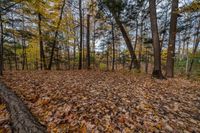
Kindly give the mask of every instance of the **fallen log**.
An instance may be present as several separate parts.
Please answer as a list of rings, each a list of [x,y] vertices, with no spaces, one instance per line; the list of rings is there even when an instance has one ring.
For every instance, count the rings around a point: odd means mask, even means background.
[[[46,127],[39,123],[37,119],[32,115],[26,106],[18,96],[10,89],[9,90],[7,86],[2,83],[0,83],[0,94],[2,98],[5,102],[7,107],[10,114],[11,120],[11,124],[12,132],[15,133],[46,133]]]

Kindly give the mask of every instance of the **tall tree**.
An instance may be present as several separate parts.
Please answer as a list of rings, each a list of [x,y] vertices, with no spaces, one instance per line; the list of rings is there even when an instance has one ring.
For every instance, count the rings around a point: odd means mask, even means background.
[[[12,31],[14,45],[14,59],[15,65],[15,69],[18,70],[18,66],[17,55],[17,51],[16,40],[15,33],[14,20],[14,14],[12,11],[12,25],[13,33]]]
[[[131,42],[131,40],[128,33],[125,28],[120,19],[120,14],[122,7],[123,9],[122,5],[122,1],[111,0],[107,1],[109,0],[104,0],[103,4],[104,3],[107,6],[109,10],[112,14],[115,20],[117,25],[118,25],[124,39],[126,43],[128,49],[131,56],[131,60],[130,69],[132,68],[132,64],[134,64],[134,67],[137,69],[139,69],[139,64],[134,50],[133,46]]]
[[[198,49],[199,44],[200,40],[199,33],[200,35],[200,19],[197,20],[199,21],[198,24],[197,28],[196,31],[197,29],[196,34],[196,38],[194,44],[193,52],[192,53],[192,57],[193,57],[190,64],[188,72],[188,75],[189,77],[192,71],[192,69],[194,62],[194,57]]]
[[[60,14],[58,22],[56,29],[54,38],[53,43],[52,50],[51,51],[50,60],[49,64],[48,69],[51,70],[53,60],[54,54],[54,53],[56,46],[58,35],[59,31],[57,30],[59,30],[63,15],[65,5],[66,1],[67,0],[63,0],[63,2],[60,12]]]
[[[88,13],[87,18],[87,69],[90,69],[90,62],[91,64],[90,57],[90,16]]]
[[[115,64],[115,37],[114,28],[114,24],[112,21],[112,71],[114,71],[115,67],[114,68]]]
[[[166,76],[171,78],[174,77],[174,67],[175,51],[175,45],[176,39],[177,23],[177,19],[178,15],[176,11],[177,11],[178,7],[178,0],[172,0],[171,18],[170,25],[169,39],[168,48],[167,56],[166,71]]]
[[[83,41],[83,37],[82,39],[83,35],[82,36],[83,32],[83,29],[82,24],[83,26],[82,15],[82,0],[79,0],[79,10],[80,24],[80,40],[79,53],[79,64],[78,68],[79,70],[82,69],[82,57],[83,59],[82,55],[83,57],[82,53]]]
[[[3,24],[2,15],[0,12],[0,76],[4,75],[3,74],[3,45],[4,41],[3,36]]]
[[[157,20],[156,5],[156,0],[149,0],[149,7],[150,13],[151,29],[153,41],[154,57],[154,67],[153,71],[152,76],[159,79],[163,79],[164,77],[162,73],[161,66],[161,49],[159,40],[158,29]]]
[[[41,13],[38,13],[38,25],[39,39],[40,53],[40,66],[42,71],[43,67],[45,69],[47,69],[46,66],[45,56],[43,44],[42,33],[41,23],[42,19],[41,17],[42,17]]]

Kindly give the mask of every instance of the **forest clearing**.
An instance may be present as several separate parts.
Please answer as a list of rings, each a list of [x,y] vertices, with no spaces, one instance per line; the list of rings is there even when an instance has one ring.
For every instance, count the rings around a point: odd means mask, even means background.
[[[0,133],[200,133],[200,12],[200,0],[0,0]]]

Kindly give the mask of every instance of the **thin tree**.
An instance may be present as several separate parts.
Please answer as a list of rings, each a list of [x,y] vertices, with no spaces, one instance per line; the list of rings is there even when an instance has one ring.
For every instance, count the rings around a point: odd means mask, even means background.
[[[87,69],[90,69],[90,63],[91,65],[90,56],[90,15],[87,15]]]
[[[51,52],[50,60],[49,64],[48,69],[51,70],[53,60],[54,54],[54,53],[56,46],[58,36],[58,32],[62,19],[65,5],[66,1],[67,0],[64,0],[63,3],[62,8],[61,6],[60,14],[58,22],[55,33],[53,44]]]
[[[38,25],[39,39],[40,53],[40,65],[41,71],[43,68],[46,69],[46,64],[44,50],[43,44],[42,33],[41,24],[42,18],[40,17],[42,17],[41,13],[38,13]]]
[[[115,67],[114,68],[115,64],[115,37],[114,28],[114,24],[112,21],[112,71],[114,71]]]
[[[194,47],[192,54],[192,57],[194,57],[197,51],[199,44],[200,40],[199,36],[200,30],[200,18],[199,21],[198,26],[196,30],[197,30],[196,35],[196,37]],[[188,76],[190,76],[194,62],[194,59],[192,58],[189,68],[188,72]]]
[[[26,57],[26,43],[25,32],[24,34],[25,30],[25,23],[24,12],[23,10],[22,19],[22,30],[23,30],[21,34],[22,34],[22,70],[26,69],[25,68],[25,64],[26,66],[27,68],[27,64],[26,60],[27,62]]]
[[[130,69],[132,68],[132,64],[134,64],[134,68],[139,69],[139,64],[134,50],[133,46],[131,42],[131,40],[127,31],[126,30],[119,17],[119,13],[121,11],[119,11],[120,9],[117,9],[120,7],[121,8],[121,4],[117,2],[119,1],[112,0],[106,1],[108,0],[104,0],[104,2],[108,8],[116,22],[117,26],[118,25],[124,39],[126,43],[128,49],[131,56],[131,62],[129,70]]]
[[[80,40],[79,53],[79,63],[78,68],[79,70],[82,69],[82,43],[83,39],[82,41],[83,37],[82,39],[83,30],[82,23],[83,25],[82,18],[82,0],[79,0],[79,10],[80,24]]]
[[[15,33],[14,20],[14,16],[12,11],[12,26],[13,32],[12,33],[13,37],[14,49],[14,57],[15,65],[15,69],[18,70],[18,66],[17,55],[17,49],[16,42]]]
[[[177,15],[176,11],[178,7],[178,0],[172,0],[172,5],[171,16],[170,27],[169,38],[168,49],[167,56],[166,71],[166,76],[171,78],[174,77],[174,67],[175,51],[175,47],[176,37],[177,25],[177,21],[178,13]]]
[[[4,41],[3,36],[3,22],[1,12],[0,14],[0,76],[3,76],[3,45]]]
[[[150,13],[151,29],[153,41],[154,57],[154,67],[153,71],[152,76],[159,79],[163,79],[164,77],[162,73],[161,66],[161,49],[159,41],[158,29],[157,22],[156,6],[156,0],[149,0],[149,7]]]

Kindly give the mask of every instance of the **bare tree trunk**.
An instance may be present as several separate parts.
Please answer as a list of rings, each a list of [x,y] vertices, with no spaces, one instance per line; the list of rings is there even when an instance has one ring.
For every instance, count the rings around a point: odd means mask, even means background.
[[[71,47],[67,46],[67,54],[68,66],[69,71],[71,68],[71,63],[70,52],[70,48]]]
[[[157,22],[156,7],[156,0],[149,0],[150,17],[151,25],[151,29],[153,40],[154,56],[154,67],[153,71],[152,76],[159,79],[163,79],[164,77],[162,73],[161,66],[161,50],[159,40],[158,29]]]
[[[138,24],[138,20],[136,20],[136,36],[134,48],[134,51],[136,51],[137,44],[138,40],[138,26],[139,28]]]
[[[196,53],[199,45],[200,39],[199,40],[200,26],[200,19],[199,22],[197,30],[195,42],[194,47],[192,54],[192,57],[196,56],[195,55]],[[188,76],[190,76],[192,69],[194,61],[194,59],[192,58],[191,62],[189,68],[188,72]]]
[[[107,72],[109,69],[109,48],[108,46],[106,53],[106,60]]]
[[[14,27],[15,29],[14,24],[14,17],[12,12],[12,24],[13,34],[14,48],[14,55],[15,65],[15,69],[18,70],[18,66],[17,57],[17,49],[15,36],[14,31]]]
[[[41,15],[42,14],[38,13],[38,25],[39,39],[40,53],[40,67],[42,71],[43,67],[45,68],[43,69],[47,69],[46,66],[47,68],[46,64],[44,51],[43,44],[42,34],[41,27],[41,22],[42,20]]]
[[[112,49],[113,53],[112,51],[113,56],[112,57],[112,71],[114,71],[115,67],[115,39],[114,28],[114,24],[112,21]]]
[[[189,41],[188,39],[187,43],[186,47],[187,45],[186,50],[186,58],[187,56],[185,69],[186,74],[188,74],[188,70],[189,60]]]
[[[96,58],[95,45],[96,37],[95,39],[96,29],[96,22],[95,18],[92,19],[94,19],[93,32],[93,66],[95,69],[96,63],[95,62]]]
[[[166,76],[171,78],[174,77],[174,68],[175,52],[175,46],[176,38],[177,22],[177,18],[178,14],[174,11],[176,11],[178,7],[178,0],[172,0],[172,5],[171,18],[170,27],[169,40],[168,49],[167,56],[166,71]]]
[[[113,13],[113,15],[117,24],[118,25],[120,29],[122,34],[127,46],[131,56],[131,60],[130,69],[132,68],[132,64],[134,63],[134,67],[137,69],[139,69],[139,66],[137,58],[134,50],[130,39],[127,32],[126,31],[124,27],[118,17]]]
[[[162,51],[163,46],[165,38],[167,32],[166,31],[167,24],[168,20],[167,22],[168,16],[167,14],[169,13],[167,11],[165,17],[166,15],[165,20],[164,27],[163,31],[164,30],[162,34],[161,43],[160,41],[161,51]]]
[[[79,0],[79,10],[80,24],[80,40],[79,53],[79,64],[78,69],[81,70],[82,68],[82,48],[83,46],[82,47],[83,41],[82,43],[83,39],[82,41],[83,38],[82,37],[83,31],[82,22],[83,24],[82,19],[82,0]]]
[[[75,69],[76,55],[76,38],[74,38],[73,52],[73,69]],[[76,30],[74,35],[75,37],[76,34]]]
[[[26,62],[26,42],[25,37],[23,32],[22,34],[22,70],[26,69],[25,68]],[[25,27],[24,20],[25,22],[24,17],[24,13],[22,16],[22,27],[23,31],[25,31]]]
[[[141,68],[142,52],[143,38],[143,22],[141,20],[141,24],[140,35],[141,36],[140,39],[139,52],[138,58],[139,62],[139,67]]]
[[[178,51],[178,60],[180,60],[181,48],[181,34],[179,32],[179,38]]]
[[[0,30],[1,28],[0,35],[0,76],[3,76],[3,45],[4,41],[3,36],[3,22],[1,14],[0,15]]]
[[[148,72],[148,64],[149,60],[148,53],[148,48],[146,48],[146,60],[145,69],[146,75]]]
[[[58,25],[57,25],[55,34],[52,48],[51,53],[50,60],[49,64],[48,69],[51,70],[53,60],[55,48],[56,46],[58,34],[58,32],[62,19],[65,5],[66,1],[67,0],[64,0],[63,3],[63,5],[62,5],[59,18]]]
[[[91,65],[90,56],[90,15],[87,15],[87,69],[90,69],[90,63]]]
[[[83,26],[82,31],[82,37],[83,35],[82,44],[82,64],[83,66],[81,67],[85,68],[87,64],[85,52],[85,42],[87,41],[87,37],[86,39],[87,35],[84,33],[86,32],[85,29],[85,12],[83,8],[82,13],[82,28]],[[87,22],[87,19],[86,20]]]
[[[119,18],[119,17],[115,11],[113,9],[113,5],[116,5],[115,0],[110,0],[107,4],[108,9],[109,9],[113,16],[116,22],[116,23],[119,27],[123,37],[125,41],[131,57],[131,63],[129,68],[131,71],[132,67],[132,64],[134,64],[134,68],[138,70],[139,70],[139,65],[134,49],[128,34]]]

